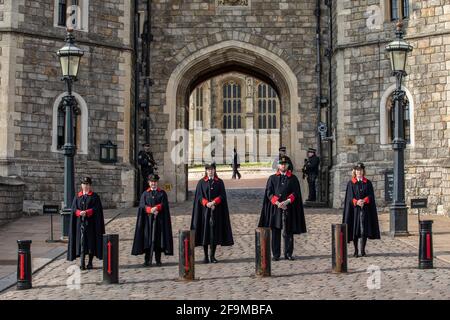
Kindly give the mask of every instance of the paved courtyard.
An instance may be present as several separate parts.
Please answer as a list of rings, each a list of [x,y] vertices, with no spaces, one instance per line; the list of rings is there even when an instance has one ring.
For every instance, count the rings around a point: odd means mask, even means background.
[[[163,257],[163,267],[142,268],[143,256],[136,257],[130,255],[135,223],[135,209],[128,210],[107,225],[107,233],[118,233],[120,237],[120,284],[102,285],[102,263],[97,260],[92,271],[82,271],[80,290],[67,288],[68,276],[67,270],[73,263],[61,258],[54,261],[35,274],[33,280],[33,290],[16,291],[14,287],[0,295],[0,299],[90,299],[94,297],[98,299],[450,299],[450,264],[435,258],[435,270],[417,270],[417,249],[397,239],[392,239],[385,235],[381,240],[368,242],[368,256],[363,258],[349,257],[349,272],[345,274],[335,274],[331,272],[330,250],[331,246],[330,224],[340,222],[340,211],[329,209],[307,209],[306,214],[308,233],[295,237],[295,261],[280,260],[272,263],[272,277],[262,279],[254,277],[254,231],[259,215],[261,189],[242,191],[230,191],[229,197],[235,243],[233,247],[218,248],[219,264],[204,264],[200,262],[195,266],[196,280],[191,282],[178,281],[178,251],[172,257]],[[174,238],[174,248],[178,248],[177,230],[190,227],[191,202],[172,206]],[[200,247],[196,251],[196,260],[201,261],[203,252]]]

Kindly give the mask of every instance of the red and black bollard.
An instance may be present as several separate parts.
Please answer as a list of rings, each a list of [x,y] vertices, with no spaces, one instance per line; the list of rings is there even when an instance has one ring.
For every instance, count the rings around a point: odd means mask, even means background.
[[[195,230],[179,230],[179,280],[194,280],[195,274]]]
[[[419,231],[420,235],[419,246],[419,269],[433,269],[433,255],[432,232],[432,226],[433,220],[424,220],[420,222]]]
[[[256,276],[267,277],[271,276],[271,238],[270,234],[271,228],[256,228],[255,233],[255,258],[256,256],[255,263],[255,272]]]
[[[103,236],[103,283],[108,284],[112,284],[119,282],[119,234],[107,234]]]
[[[30,247],[32,242],[31,240],[17,240],[18,246],[18,257],[17,280],[17,290],[24,290],[32,288],[32,264]]]
[[[342,273],[347,272],[347,224],[332,224],[332,272]]]

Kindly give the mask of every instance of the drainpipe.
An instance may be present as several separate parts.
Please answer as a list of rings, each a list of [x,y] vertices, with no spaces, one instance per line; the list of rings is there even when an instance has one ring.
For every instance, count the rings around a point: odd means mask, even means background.
[[[328,7],[328,12],[329,44],[326,54],[328,61],[329,68],[328,73],[328,100],[327,119],[328,137],[329,135],[328,144],[328,156],[329,160],[328,165],[328,172],[326,176],[326,188],[327,192],[326,194],[327,204],[330,208],[330,173],[332,169],[333,165],[333,150],[332,127],[332,109],[333,105],[332,76],[332,69],[333,47],[333,34],[332,11],[332,0],[325,0],[325,3]]]
[[[145,45],[145,58],[143,54],[143,59],[142,64],[145,65],[145,78],[144,82],[145,88],[145,104],[146,102],[145,115],[146,120],[145,122],[146,126],[145,131],[145,140],[148,144],[150,141],[150,87],[154,84],[150,76],[150,45],[153,40],[153,36],[151,32],[152,31],[151,26],[151,0],[147,0],[147,9],[146,30],[142,36],[143,44],[143,48]]]
[[[135,205],[139,203],[140,197],[139,193],[140,187],[140,179],[138,159],[139,145],[139,135],[138,131],[139,123],[139,98],[140,92],[139,88],[140,78],[139,70],[140,70],[138,46],[139,34],[139,5],[138,0],[134,0],[134,41],[133,45],[134,55],[134,117],[134,155],[135,177]]]
[[[317,115],[317,121],[315,129],[316,137],[316,143],[317,155],[322,159],[321,142],[321,138],[318,129],[319,125],[321,121],[321,108],[322,86],[322,72],[321,49],[321,35],[320,37],[321,29],[321,25],[320,21],[321,17],[321,11],[320,7],[321,3],[321,0],[316,0],[316,8],[314,12],[316,19],[316,64],[315,68],[317,83],[316,107]],[[318,202],[322,202],[321,183],[321,170],[322,164],[319,167],[319,176],[317,180],[317,188]]]

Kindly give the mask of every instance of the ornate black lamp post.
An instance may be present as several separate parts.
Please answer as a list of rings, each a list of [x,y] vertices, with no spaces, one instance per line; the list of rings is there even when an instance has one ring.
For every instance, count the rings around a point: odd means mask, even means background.
[[[72,32],[69,28],[65,39],[66,43],[57,53],[60,61],[63,76],[62,79],[66,82],[68,95],[63,98],[63,105],[65,112],[65,143],[63,147],[65,159],[64,166],[64,207],[61,213],[62,221],[62,239],[68,236],[70,221],[71,206],[75,194],[74,175],[74,158],[76,151],[76,147],[74,144],[73,111],[74,112],[75,99],[72,95],[72,87],[73,81],[76,81],[81,57],[85,54],[83,51],[74,45],[75,39]]]
[[[394,155],[394,180],[393,201],[390,208],[390,232],[391,236],[401,236],[408,235],[407,213],[407,209],[405,201],[405,180],[404,157],[404,151],[406,144],[404,130],[404,101],[405,93],[401,88],[402,78],[407,75],[405,71],[407,55],[413,49],[410,44],[403,40],[402,22],[397,22],[396,38],[385,47],[388,53],[391,61],[392,73],[396,78],[396,89],[393,94],[395,124],[393,145]]]

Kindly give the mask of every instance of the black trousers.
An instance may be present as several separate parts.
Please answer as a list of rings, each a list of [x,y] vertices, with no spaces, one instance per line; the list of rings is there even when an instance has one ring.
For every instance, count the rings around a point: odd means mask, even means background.
[[[159,248],[155,248],[154,253],[156,262],[160,262],[161,260],[162,250]],[[145,249],[145,260],[146,262],[150,262],[150,249]]]
[[[308,199],[306,200],[312,201],[316,201],[316,183],[317,175],[315,174],[309,174],[307,178],[309,192]]]
[[[233,170],[232,179],[236,179],[236,174],[240,180],[241,176],[241,175],[237,168],[233,168]]]
[[[280,257],[281,253],[281,235],[282,231],[283,230],[279,229],[272,228],[272,251],[273,257],[278,258]],[[291,234],[287,233],[283,238],[284,238],[284,255],[285,257],[292,256],[294,248],[294,239],[293,234]]]

